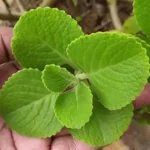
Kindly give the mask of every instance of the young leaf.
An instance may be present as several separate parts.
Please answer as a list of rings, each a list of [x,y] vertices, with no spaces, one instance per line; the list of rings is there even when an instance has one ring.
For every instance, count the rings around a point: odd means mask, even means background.
[[[128,104],[138,96],[143,89],[145,84],[147,83],[147,79],[149,75],[149,68],[150,70],[149,60],[146,54],[146,49],[142,48],[141,44],[137,43],[134,38],[130,38],[126,35],[121,33],[113,33],[107,32],[105,33],[98,33],[81,37],[71,43],[67,49],[70,58],[76,65],[79,68],[87,75],[96,94],[99,98],[100,102],[107,108],[111,110],[120,109]]]
[[[150,8],[149,10],[150,6],[150,1],[148,0],[134,0],[134,12],[137,22],[141,28],[144,32],[146,34],[150,36],[150,28],[149,21],[150,23],[150,18],[149,13],[150,15]]]
[[[130,16],[125,22],[123,26],[123,32],[125,33],[129,33],[135,35],[140,31],[141,31],[141,30],[137,24],[136,20],[134,16]]]
[[[0,96],[0,112],[6,123],[10,128],[16,131],[21,134],[34,137],[46,137],[51,136],[57,133],[63,127],[60,123],[55,116],[53,108],[54,107],[54,103],[56,99],[58,96],[58,94],[49,92],[44,86],[41,80],[41,75],[42,75],[40,71],[35,69],[25,69],[23,70],[18,72],[11,77],[9,79],[4,86]]]
[[[56,116],[60,122],[64,125],[69,128],[76,128],[78,129],[85,125],[89,120],[89,119],[92,114],[92,95],[90,90],[89,87],[86,86],[85,83],[80,83],[80,84],[73,88],[73,89],[62,94],[58,97],[55,103],[55,112]]]
[[[24,14],[17,23],[14,29],[14,37],[12,41],[12,44],[13,52],[16,58],[20,63],[23,67],[29,68],[29,67],[42,69],[44,68],[46,64],[52,64],[61,65],[67,63],[68,63],[69,60],[66,54],[66,48],[69,43],[73,40],[79,37],[83,34],[80,27],[77,25],[76,21],[71,18],[70,16],[66,15],[66,13],[55,8],[51,8],[47,7],[45,8],[38,8],[34,10],[32,10]]]
[[[69,72],[64,68],[62,68],[59,66],[53,65],[53,64],[51,65],[47,65],[44,70],[43,72],[42,79],[43,82],[47,89],[54,92],[61,92],[65,90],[68,86],[72,85],[77,84],[77,79]]]
[[[131,121],[131,119],[133,115],[133,109],[132,105],[128,105],[120,110],[115,110],[111,111],[106,108],[104,108],[99,102],[95,102],[94,100],[94,105],[92,117],[91,117],[89,122],[83,127],[80,129],[70,129],[69,131],[73,136],[79,140],[84,142],[90,145],[97,146],[103,146],[111,143],[117,140],[127,129]]]

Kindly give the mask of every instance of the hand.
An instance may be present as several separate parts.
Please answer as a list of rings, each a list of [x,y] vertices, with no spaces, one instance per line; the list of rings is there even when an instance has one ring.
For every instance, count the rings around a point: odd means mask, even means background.
[[[10,130],[5,124],[2,118],[0,116],[0,149],[3,150],[98,150],[98,148],[91,147],[87,145],[72,138],[66,130],[64,128],[59,134],[52,138],[41,139],[37,139],[28,137],[22,136],[13,131]],[[0,79],[0,89],[4,83],[8,78],[10,76],[18,70],[20,69],[19,65],[16,62],[13,57],[11,53],[10,43],[12,36],[12,29],[10,28],[0,28]],[[145,105],[150,104],[150,84],[147,84],[144,90],[134,103],[135,107],[137,108]]]

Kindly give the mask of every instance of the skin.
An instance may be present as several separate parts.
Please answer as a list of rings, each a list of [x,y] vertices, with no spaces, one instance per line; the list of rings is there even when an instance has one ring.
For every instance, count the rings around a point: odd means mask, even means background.
[[[13,131],[10,130],[5,124],[5,123],[1,117],[0,118],[0,150],[98,150],[99,148],[92,147],[80,142],[75,139],[73,139],[71,135],[70,136],[66,129],[64,129],[54,137],[50,138],[43,139],[39,139],[22,136]],[[14,59],[13,54],[12,56],[10,44],[12,36],[13,36],[11,28],[1,27],[0,30],[0,88],[11,75],[16,72],[21,68]],[[140,96],[137,97],[136,101],[134,101],[134,105],[136,109],[137,108],[150,104],[150,84],[147,84],[144,89]]]

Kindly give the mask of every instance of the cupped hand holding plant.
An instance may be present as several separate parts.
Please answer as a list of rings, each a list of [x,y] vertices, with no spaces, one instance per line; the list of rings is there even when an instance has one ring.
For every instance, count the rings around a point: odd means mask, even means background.
[[[45,8],[40,8],[30,11],[21,17],[14,30],[14,36],[12,42],[12,47],[13,53],[16,59],[24,68],[11,76],[4,85],[0,97],[0,112],[6,123],[10,128],[23,135],[40,138],[44,138],[53,136],[60,132],[64,127],[68,128],[69,133],[74,137],[79,140],[90,145],[97,146],[103,146],[111,143],[118,139],[127,129],[133,116],[133,110],[132,101],[140,94],[147,82],[150,68],[148,54],[148,45],[143,41],[130,35],[114,32],[97,33],[89,35],[84,35],[80,28],[74,20],[63,12],[57,9]],[[9,64],[4,64],[2,68],[7,68],[6,66],[13,68],[12,73],[17,70],[16,66],[12,60]],[[147,85],[144,91],[137,99],[140,100],[147,96],[149,85]],[[6,48],[4,38],[1,38],[3,42],[3,49]],[[56,135],[52,143],[59,138],[67,138],[63,136],[58,138]],[[7,58],[12,59],[11,55],[7,51]],[[86,147],[90,149],[87,145],[79,144]],[[71,135],[67,140],[71,140]],[[137,101],[134,105],[138,105]],[[2,51],[4,56],[4,49]],[[53,144],[50,146],[53,148]]]
[[[64,130],[57,135],[56,137],[43,139],[33,138],[22,136],[13,131],[10,130],[5,123],[1,117],[0,119],[0,148],[3,150],[3,149],[16,150],[35,150],[33,149],[40,150],[60,150],[58,149],[65,150],[77,150],[75,149],[82,150],[96,150],[99,148],[94,148],[72,138],[72,136],[65,130]],[[0,68],[0,73],[1,77],[0,79],[1,87],[7,79],[10,76],[17,71],[18,71],[19,67],[16,63],[13,62],[14,58],[12,56],[11,52],[10,43],[12,36],[12,29],[10,28],[0,28],[0,33],[1,37],[0,44],[0,55],[3,56],[0,60],[1,65]],[[150,94],[149,92],[150,88],[150,84],[146,85],[145,89],[135,102],[135,104],[138,109],[141,105],[142,106],[150,104]]]
[[[0,120],[0,148],[3,150],[3,149],[16,150],[35,150],[33,149],[40,150],[60,150],[58,149],[65,150],[77,150],[75,149],[81,150],[85,149],[86,150],[96,150],[99,148],[94,148],[72,138],[72,136],[65,130],[59,133],[56,137],[43,139],[33,138],[22,136],[13,131],[10,130],[5,123],[1,117]],[[1,87],[7,79],[10,76],[14,73],[18,71],[19,67],[18,64],[14,63],[14,59],[11,53],[10,43],[12,36],[12,29],[10,28],[0,28],[0,34],[1,38],[0,43],[0,55],[3,57],[0,57],[0,62],[1,64],[0,69],[0,73],[1,77],[0,79]],[[150,104],[150,95],[149,91],[150,89],[150,85],[148,84],[145,88],[145,89],[135,102],[136,107],[138,108],[145,105]]]

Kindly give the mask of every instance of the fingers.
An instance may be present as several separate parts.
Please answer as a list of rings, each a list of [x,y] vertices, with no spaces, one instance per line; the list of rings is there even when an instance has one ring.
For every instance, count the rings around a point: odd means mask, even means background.
[[[2,118],[0,116],[0,150],[16,150],[15,147],[12,137],[11,131],[10,130],[5,124]]]
[[[71,135],[66,128],[63,128],[60,132],[55,135],[55,137],[66,136]]]
[[[150,104],[150,84],[148,83],[145,87],[143,91],[142,90],[141,95],[136,98],[136,102],[135,100],[134,103],[135,108],[139,108]]]
[[[15,66],[17,66],[15,62],[16,61],[14,61],[0,65],[0,90],[5,82],[6,81],[7,81],[10,76],[14,73],[18,71],[18,68]]]
[[[70,136],[61,136],[63,137],[58,137],[53,140],[52,142],[51,149],[49,150],[98,150],[98,148],[94,148],[94,147],[88,145],[76,140],[77,139],[74,139]]]
[[[12,132],[12,134],[14,142],[15,145],[17,150],[51,150],[49,149],[50,147],[50,142],[51,142],[49,138],[43,139],[39,139],[28,137],[22,136],[16,133],[17,132]]]
[[[14,61],[14,58],[11,51],[11,46],[10,46],[12,35],[13,37],[13,33],[12,28],[4,27],[0,27],[0,88],[1,90],[2,86],[8,78],[9,77],[18,70],[21,69],[16,61]]]
[[[11,52],[11,46],[10,46],[12,35],[13,37],[13,33],[12,28],[2,27],[0,29],[0,64],[7,62],[14,59],[14,58]]]

